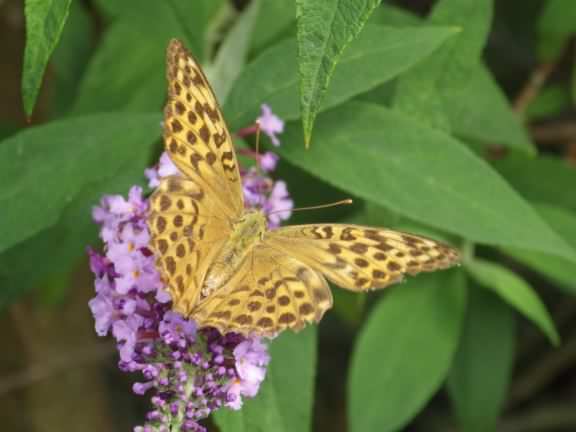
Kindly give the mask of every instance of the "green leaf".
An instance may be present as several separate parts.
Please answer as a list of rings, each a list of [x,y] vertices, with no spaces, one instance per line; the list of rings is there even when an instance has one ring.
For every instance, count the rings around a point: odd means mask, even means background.
[[[57,223],[43,230],[6,251],[0,255],[0,309],[14,301],[29,290],[35,288],[44,289],[44,281],[65,272],[70,272],[86,254],[86,248],[97,243],[97,225],[92,221],[91,210],[99,201],[104,194],[121,194],[126,196],[131,185],[143,183],[143,168],[150,163],[150,151],[138,151],[131,159],[126,161],[116,174],[106,179],[85,185],[72,202],[63,208]],[[30,271],[30,263],[33,263],[34,271]]]
[[[455,33],[453,29],[443,27],[397,28],[378,26],[368,26],[343,54],[322,105],[322,110],[332,107],[381,84],[395,77],[426,57]],[[252,123],[258,115],[262,103],[268,103],[277,115],[286,120],[290,120],[299,118],[297,79],[297,67],[293,60],[296,47],[294,41],[290,40],[276,45],[265,52],[246,67],[233,88],[225,106],[226,118],[233,131]]]
[[[468,76],[459,84],[461,91],[448,91],[443,93],[444,101],[442,105],[444,113],[431,113],[441,117],[445,115],[454,134],[460,137],[478,142],[492,145],[496,143],[531,155],[535,154],[534,147],[524,127],[513,112],[508,100],[489,70],[485,65],[480,64],[471,69]],[[418,16],[390,4],[384,4],[372,14],[371,22],[391,26],[422,25],[423,21]],[[426,80],[427,73],[423,66],[421,74],[421,79]],[[480,41],[484,30],[480,34],[476,33],[475,37]],[[439,99],[431,99],[430,104],[438,103]],[[440,125],[444,121],[440,117],[439,121]],[[444,88],[438,88],[439,93]],[[412,89],[408,87],[405,91]],[[421,97],[416,93],[417,98]],[[474,103],[469,102],[474,99]]]
[[[574,261],[559,257],[554,256],[547,254],[517,249],[504,248],[506,254],[512,257],[517,261],[529,267],[553,281],[559,284],[561,288],[566,290],[573,295],[576,295],[576,282],[574,276]]]
[[[26,29],[26,42],[22,78],[22,92],[24,108],[27,115],[31,116],[42,81],[43,76],[50,57],[58,42],[68,16],[71,0],[26,0],[25,5]]]
[[[173,38],[181,39],[199,61],[205,59],[204,34],[208,22],[207,10],[213,11],[206,1],[173,0],[162,2],[150,1],[136,3],[132,0],[128,2],[125,12],[120,12],[108,29],[90,63],[80,87],[80,93],[74,108],[75,114],[82,114],[106,111],[126,111],[149,112],[160,110],[166,98],[165,53],[169,40]],[[198,23],[199,18],[205,18],[206,22]],[[136,8],[138,14],[133,13]]]
[[[296,0],[297,35],[298,57],[298,69],[300,81],[300,103],[306,148],[310,141],[314,120],[320,108],[324,96],[332,75],[342,53],[349,43],[357,37],[374,8],[379,4],[380,0],[350,0],[344,3],[337,0]]]
[[[348,388],[349,412],[349,428],[350,432],[377,431],[382,432],[399,430],[421,409],[441,385],[448,371],[457,346],[465,310],[465,289],[463,275],[459,270],[419,276],[405,285],[395,288],[376,305],[358,338],[352,357]]]
[[[571,103],[570,91],[565,84],[550,84],[539,92],[534,100],[527,107],[526,115],[530,121],[540,120],[558,115],[570,107]]]
[[[559,337],[552,320],[544,304],[542,303],[537,294],[527,282],[519,276],[501,265],[478,259],[473,259],[468,262],[465,268],[476,281],[481,285],[491,289],[495,292],[503,299],[539,327],[554,345],[559,344]]]
[[[576,294],[576,281],[574,277],[574,261],[545,254],[509,248],[505,248],[505,252],[520,262],[532,268],[554,281],[558,282],[561,286],[572,294]],[[564,239],[575,248],[576,246],[576,212],[562,208],[538,203],[535,207],[544,220]]]
[[[111,113],[64,120],[24,130],[0,144],[0,167],[5,179],[0,186],[0,203],[4,209],[0,217],[0,226],[11,227],[3,235],[0,241],[0,253],[56,223],[65,207],[72,202],[79,192],[87,185],[121,175],[131,161],[141,161],[142,153],[150,155],[151,143],[157,140],[160,133],[160,116],[156,114],[129,114]]]
[[[310,326],[302,332],[297,334],[288,331],[281,334],[278,338],[271,342],[270,352],[271,358],[266,377],[258,394],[254,399],[245,399],[244,405],[240,411],[232,411],[224,408],[215,413],[214,420],[222,432],[287,432],[300,431],[305,432],[310,430],[312,413],[316,356],[316,326]]]
[[[71,5],[69,18],[66,22],[60,40],[53,53],[51,64],[51,83],[53,87],[52,116],[64,115],[72,106],[77,95],[79,86],[93,49],[94,26],[89,13],[81,2],[75,1]]]
[[[531,201],[546,203],[563,207],[576,212],[576,195],[570,186],[576,184],[576,168],[565,160],[549,156],[540,156],[536,159],[509,157],[491,162],[493,166],[522,196]]]
[[[377,105],[354,102],[321,115],[318,119],[316,133],[317,146],[307,151],[301,148],[302,133],[296,125],[290,123],[282,140],[286,143],[277,150],[288,160],[329,183],[360,197],[388,208],[413,219],[484,244],[519,247],[573,258],[576,254],[538,215],[488,164],[459,142],[440,131],[423,126],[396,112]]]
[[[498,418],[505,403],[514,359],[515,335],[515,320],[511,309],[492,293],[473,285],[468,292],[468,307],[459,346],[447,382],[449,393],[463,432],[484,432],[495,431]]]
[[[459,91],[449,91],[444,94],[444,108],[454,134],[465,139],[491,146],[499,144],[532,156],[537,153],[526,130],[512,110],[508,100],[489,70],[483,65],[470,72],[466,82]],[[470,103],[471,99],[475,103]]]
[[[222,106],[225,102],[229,92],[243,68],[245,64],[254,25],[259,12],[260,0],[254,0],[243,12],[230,30],[223,42],[219,50],[213,63],[207,66],[204,71],[218,100]]]
[[[480,57],[490,28],[492,12],[492,0],[441,0],[436,4],[430,17],[427,22],[431,24],[459,26],[462,30],[461,34],[446,44],[441,50],[400,79],[397,85],[394,107],[425,124],[444,130],[450,130],[449,120],[446,115],[444,106],[448,103],[444,99],[448,94],[461,92],[467,85],[470,73],[480,67]]]
[[[547,0],[546,4],[540,16],[538,23],[538,49],[540,58],[544,61],[548,61],[556,59],[561,53],[569,37],[576,33],[576,9],[573,0]]]
[[[370,24],[390,26],[417,26],[423,23],[424,21],[421,16],[415,14],[414,12],[396,5],[386,2],[382,2],[380,6],[374,10],[368,22]]]
[[[276,0],[274,1],[265,1],[261,2],[260,9],[253,33],[251,53],[259,53],[287,36],[295,37],[296,32],[295,27],[296,12],[294,0]]]
[[[227,0],[168,0],[161,2],[134,0],[124,0],[120,2],[113,0],[94,0],[98,8],[105,17],[115,23],[122,22],[129,25],[131,21],[138,27],[145,30],[138,22],[142,17],[145,21],[153,21],[156,13],[161,12],[159,16],[160,20],[165,19],[164,12],[170,10],[175,25],[173,37],[179,37],[176,32],[182,32],[187,35],[181,38],[188,42],[188,47],[198,60],[203,60],[209,56],[209,30],[218,14],[227,12],[228,8]],[[151,35],[143,34],[144,38],[148,39]]]
[[[332,290],[333,294],[333,313],[350,326],[357,327],[363,320],[365,310],[367,302],[367,296],[341,289],[336,287]]]

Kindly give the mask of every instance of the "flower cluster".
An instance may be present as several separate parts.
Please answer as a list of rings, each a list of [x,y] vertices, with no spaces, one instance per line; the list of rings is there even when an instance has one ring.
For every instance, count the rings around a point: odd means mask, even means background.
[[[198,329],[194,321],[184,318],[171,310],[171,299],[160,278],[152,252],[148,246],[150,238],[146,222],[148,203],[141,187],[135,186],[130,189],[127,199],[119,195],[105,196],[93,211],[93,220],[100,225],[100,236],[104,244],[104,253],[89,250],[91,271],[95,274],[96,296],[88,303],[95,319],[96,333],[101,336],[111,333],[116,340],[120,358],[119,367],[125,372],[141,372],[143,380],[134,384],[133,391],[140,395],[150,392],[153,408],[147,415],[147,423],[134,429],[139,432],[176,430],[205,431],[198,421],[220,407],[240,409],[243,397],[255,396],[264,377],[269,359],[265,343],[257,337],[245,337],[235,333],[221,334],[214,328]],[[273,152],[261,155],[247,154],[258,161],[264,175],[254,168],[242,171],[245,200],[248,206],[259,206],[268,214],[270,226],[276,226],[290,215],[292,204],[284,182],[272,180],[267,174],[275,169],[278,158]],[[156,188],[162,177],[181,174],[168,156],[164,153],[156,167],[146,170],[149,187]],[[263,114],[259,120],[261,129],[273,139],[277,140],[278,125],[283,123],[263,106]]]

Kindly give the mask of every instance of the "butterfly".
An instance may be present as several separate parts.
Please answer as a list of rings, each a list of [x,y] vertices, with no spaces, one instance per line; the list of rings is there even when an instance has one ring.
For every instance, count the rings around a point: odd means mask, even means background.
[[[269,336],[286,329],[300,330],[308,323],[319,321],[332,304],[332,295],[326,279],[346,289],[361,292],[384,287],[402,280],[403,275],[448,268],[460,260],[456,249],[430,239],[388,229],[342,224],[316,224],[289,226],[268,230],[266,215],[260,209],[245,209],[240,174],[232,140],[213,92],[201,68],[179,40],[171,40],[167,50],[168,98],[164,113],[164,142],[166,151],[182,175],[164,177],[150,199],[150,210],[147,221],[151,235],[151,245],[161,276],[171,295],[175,311],[196,321],[199,327],[216,327],[221,333],[232,332]]]

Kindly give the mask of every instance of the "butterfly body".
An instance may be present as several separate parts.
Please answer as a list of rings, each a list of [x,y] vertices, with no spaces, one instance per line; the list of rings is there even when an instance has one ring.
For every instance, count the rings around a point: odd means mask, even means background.
[[[157,266],[171,296],[174,310],[195,320],[200,327],[211,326],[224,333],[232,331],[244,334],[273,335],[285,329],[299,330],[311,322],[318,322],[332,305],[332,297],[327,279],[345,289],[361,292],[388,286],[401,280],[406,273],[411,275],[450,267],[459,261],[459,253],[451,247],[431,239],[387,229],[343,224],[317,224],[288,226],[268,231],[265,214],[257,209],[245,210],[241,179],[233,144],[212,90],[200,67],[179,41],[171,40],[167,53],[168,100],[165,108],[164,127],[165,150],[182,174],[165,177],[150,198],[150,211],[147,222],[151,235],[150,246],[157,259]]]
[[[215,256],[213,262],[208,269],[203,284],[201,292],[203,297],[207,296],[211,293],[223,287],[237,271],[251,251],[254,246],[263,239],[267,224],[266,217],[263,212],[257,209],[250,209],[245,211],[241,217],[232,223],[232,231],[229,237]]]

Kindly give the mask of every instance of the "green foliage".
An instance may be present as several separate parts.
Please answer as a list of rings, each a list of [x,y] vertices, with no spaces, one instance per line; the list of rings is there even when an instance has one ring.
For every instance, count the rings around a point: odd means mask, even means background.
[[[570,63],[562,57],[566,44],[576,32],[576,8],[573,0],[542,0],[540,13],[523,23],[536,38],[516,52],[507,36],[501,41],[502,16],[491,0],[437,0],[427,17],[376,0],[253,0],[237,11],[231,1],[195,0],[95,0],[89,12],[83,2],[26,0],[25,5],[27,36],[22,73],[22,103],[30,116],[48,65],[45,119],[14,133],[4,125],[0,150],[0,205],[0,308],[4,309],[31,292],[45,302],[56,303],[65,296],[73,269],[83,264],[86,246],[98,241],[90,211],[103,194],[126,193],[131,185],[143,183],[142,170],[156,161],[161,133],[161,111],[165,96],[165,48],[170,38],[180,38],[202,64],[218,96],[232,134],[253,124],[264,102],[287,123],[277,153],[282,157],[278,175],[285,181],[297,205],[313,205],[350,196],[356,199],[353,207],[293,216],[292,222],[326,220],[399,227],[446,240],[463,251],[462,268],[417,277],[382,294],[335,293],[334,321],[322,322],[322,337],[341,342],[338,348],[351,350],[349,370],[328,368],[332,381],[348,387],[344,406],[349,431],[396,431],[408,426],[438,392],[448,391],[454,419],[443,421],[439,430],[450,430],[454,420],[466,432],[494,431],[507,407],[506,399],[516,356],[516,325],[533,326],[554,344],[560,344],[560,334],[544,300],[576,296],[574,272],[576,261],[576,171],[557,148],[537,147],[525,122],[563,118],[576,100],[576,69],[573,64],[535,93],[522,120],[509,101],[522,84],[499,75],[499,60],[486,43],[492,28],[493,44],[537,64]],[[312,430],[323,407],[317,377],[317,329],[309,328],[298,334],[284,334],[271,343],[271,363],[261,392],[238,412],[221,410],[213,417],[222,432]],[[535,65],[516,74],[525,80]]]
[[[255,0],[239,18],[233,27],[226,36],[213,62],[205,68],[205,73],[220,104],[224,104],[227,98],[229,92],[245,65],[254,26],[257,19],[260,5],[260,0]]]
[[[513,307],[535,323],[547,336],[553,344],[557,345],[559,342],[559,337],[552,320],[547,310],[531,286],[523,279],[511,271],[497,264],[491,263],[487,261],[477,259],[468,263],[467,269],[476,282],[495,291],[500,296]]]
[[[0,169],[5,176],[0,197],[4,210],[1,217],[0,226],[12,228],[1,237],[0,252],[4,251],[57,222],[67,205],[75,199],[83,187],[120,175],[133,163],[142,163],[142,148],[150,150],[150,145],[158,139],[160,119],[159,114],[132,114],[109,113],[82,117],[76,117],[25,130],[3,142],[0,148]]]
[[[558,57],[563,49],[568,40],[576,31],[576,9],[572,0],[547,0],[542,12],[538,23],[539,39],[539,54],[543,60],[552,60]]]
[[[453,130],[455,135],[483,144],[496,143],[530,154],[534,153],[530,139],[512,111],[504,94],[490,72],[480,61],[478,43],[486,33],[487,29],[468,21],[468,10],[455,9],[450,17],[439,9],[435,19],[444,25],[451,25],[462,34],[458,36],[476,47],[459,44],[444,48],[444,56],[460,57],[460,68],[469,63],[473,67],[459,79],[456,64],[445,61],[446,71],[437,70],[433,67],[442,68],[444,64],[432,65],[422,64],[412,72],[404,77],[409,82],[398,93],[396,103],[404,104],[404,109],[410,110],[410,97],[402,103],[402,91],[409,92],[418,102],[417,108],[422,111],[429,104],[428,111],[421,114],[419,118],[425,122],[435,122]],[[386,5],[379,8],[372,21],[382,25],[406,26],[411,25],[422,25],[422,21],[414,15],[400,9]],[[472,3],[463,1],[457,8],[470,7],[473,14],[480,20],[486,19],[491,10],[489,3],[485,2]],[[457,75],[454,82],[443,77],[444,72]],[[443,89],[436,95],[436,86]],[[422,81],[410,84],[410,80],[418,81]],[[421,85],[420,91],[416,90]]]
[[[368,26],[343,54],[332,79],[331,84],[320,110],[336,106],[360,94],[370,90],[392,79],[429,55],[447,39],[454,34],[453,29],[444,27],[394,28],[382,26]],[[224,109],[231,128],[239,128],[253,120],[258,114],[262,101],[267,101],[284,120],[299,119],[298,96],[298,74],[295,56],[296,42],[289,39],[271,47],[247,66],[233,88]]]
[[[480,62],[480,55],[489,27],[492,6],[490,0],[464,0],[459,2],[441,1],[437,3],[428,21],[429,24],[458,26],[462,30],[460,34],[446,45],[441,51],[416,67],[399,80],[394,104],[395,108],[409,115],[424,124],[445,130],[450,130],[450,123],[445,111],[443,99],[447,96],[462,91],[465,87],[469,78],[470,71]]]
[[[350,409],[350,431],[395,431],[407,423],[441,385],[449,370],[458,342],[466,305],[466,289],[462,272],[454,271],[422,276],[393,291],[379,301],[359,335],[355,349],[348,385]]]
[[[379,5],[379,0],[351,0],[347,2],[343,2],[332,0],[296,0],[297,37],[298,57],[298,70],[300,86],[300,105],[305,144],[309,146],[314,121],[337,63],[342,53],[350,42],[356,38],[373,10]]]
[[[181,38],[201,62],[207,57],[204,35],[216,11],[211,0],[192,2],[185,0],[174,0],[163,2],[130,0],[123,3],[116,11],[107,30],[84,75],[74,107],[74,114],[81,114],[116,110],[143,112],[160,110],[165,98],[165,49],[169,40],[173,38]],[[191,17],[188,22],[184,17]]]
[[[88,12],[81,2],[76,1],[71,3],[70,16],[65,25],[59,42],[54,50],[51,63],[53,77],[54,94],[51,113],[55,116],[64,115],[71,109],[83,75],[92,54],[92,39],[95,25],[91,20]]]
[[[70,9],[71,0],[26,0],[25,5],[26,27],[26,45],[22,77],[22,94],[26,115],[31,116],[42,81],[43,74],[50,57],[59,40]]]
[[[470,285],[468,293],[468,306],[459,344],[447,382],[449,393],[462,429],[466,432],[480,432],[495,431],[499,416],[505,402],[513,364],[515,343],[515,320],[512,309],[500,301],[492,293],[475,285]]]
[[[515,259],[525,264],[545,276],[558,283],[558,287],[567,290],[572,293],[576,293],[576,284],[574,278],[574,262],[563,258],[551,256],[546,254],[515,249],[505,248],[506,252]],[[543,218],[564,238],[574,247],[576,247],[576,212],[563,208],[547,204],[540,204],[536,207]]]
[[[481,243],[495,245],[513,245],[527,249],[544,251],[573,259],[575,252],[547,226],[533,209],[481,159],[456,140],[443,132],[421,125],[404,114],[377,105],[355,102],[346,104],[319,117],[315,134],[318,145],[306,151],[300,146],[284,146],[279,149],[281,155],[291,162],[315,174],[323,180],[364,199],[377,203],[418,221],[452,232]],[[302,142],[301,130],[295,125],[287,129],[286,138],[287,142]],[[523,220],[522,224],[516,223],[519,218]]]

